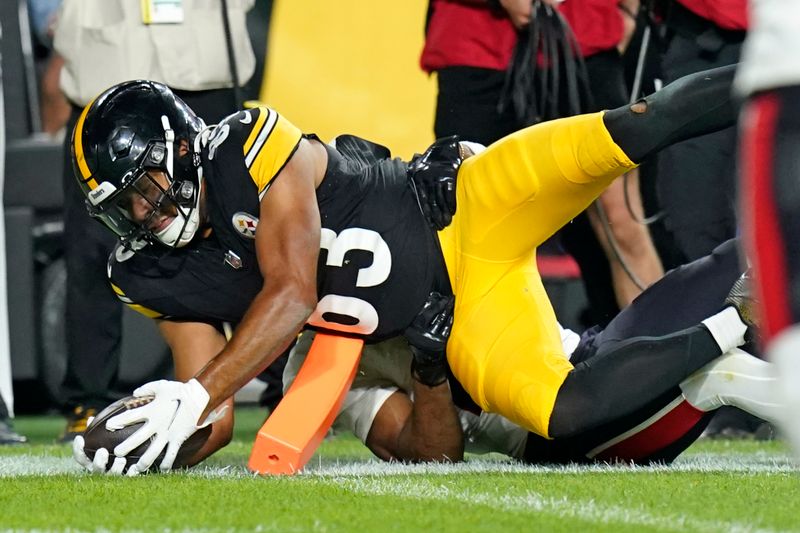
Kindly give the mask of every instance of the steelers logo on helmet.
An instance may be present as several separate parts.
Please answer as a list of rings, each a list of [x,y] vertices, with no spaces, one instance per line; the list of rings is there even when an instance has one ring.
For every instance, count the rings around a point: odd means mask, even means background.
[[[91,215],[99,219],[119,236],[123,244],[159,243],[172,247],[180,247],[191,241],[200,225],[199,210],[202,174],[197,153],[201,149],[198,142],[205,125],[183,101],[161,83],[138,80],[121,83],[108,89],[87,106],[80,115],[71,138],[72,160],[79,186],[87,199],[87,207]]]
[[[149,157],[152,164],[156,165],[160,165],[165,155],[165,149],[160,145],[157,144],[151,149]]]

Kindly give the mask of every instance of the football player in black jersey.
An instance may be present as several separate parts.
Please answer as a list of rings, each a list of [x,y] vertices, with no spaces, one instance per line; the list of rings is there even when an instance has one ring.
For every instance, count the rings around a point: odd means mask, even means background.
[[[681,337],[673,351],[647,355],[619,352],[574,366],[565,358],[555,317],[535,266],[536,247],[595,199],[610,182],[665,145],[730,125],[736,120],[729,95],[732,67],[687,76],[631,106],[539,124],[506,137],[479,154],[465,159],[461,144],[438,143],[411,165],[390,157],[387,149],[351,136],[338,137],[334,147],[302,133],[274,110],[263,107],[239,112],[208,129],[166,86],[138,80],[114,86],[85,107],[72,136],[74,167],[90,211],[121,238],[108,266],[112,286],[122,300],[156,319],[175,356],[177,381],[148,383],[134,394],[155,396],[152,402],[108,421],[110,430],[143,420],[146,425],[113,450],[120,464],[127,452],[153,437],[148,450],[128,474],[145,471],[166,447],[161,469],[169,469],[182,442],[202,425],[223,417],[200,457],[229,439],[232,417],[220,408],[238,390],[285,350],[304,326],[337,331],[376,341],[404,333],[432,291],[455,295],[454,323],[448,345],[448,364],[471,398],[484,411],[498,413],[544,438],[566,438],[637,410],[716,357],[742,343],[746,327],[733,307],[724,309]],[[453,220],[437,219],[440,231],[429,228],[419,202],[435,213],[444,203]],[[238,324],[229,341],[221,334],[222,323]]]

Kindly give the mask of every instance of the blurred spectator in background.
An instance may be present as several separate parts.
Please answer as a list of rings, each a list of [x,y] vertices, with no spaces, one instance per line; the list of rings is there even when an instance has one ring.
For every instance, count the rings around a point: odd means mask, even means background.
[[[749,97],[741,117],[741,178],[740,207],[747,242],[762,303],[762,335],[767,354],[778,368],[779,391],[787,405],[791,417],[784,421],[783,429],[794,446],[795,454],[800,455],[800,317],[800,187],[800,3],[795,0],[764,0],[751,2],[752,32],[747,38],[736,82],[739,93]]]
[[[27,0],[28,4],[28,11],[33,33],[37,43],[46,48],[52,49],[53,41],[53,30],[58,10],[61,6],[62,0]]]
[[[656,185],[659,205],[664,215],[664,225],[674,239],[668,262],[670,267],[689,262],[707,254],[721,243],[737,235],[736,198],[736,159],[737,131],[734,126],[724,130],[676,144],[658,154]],[[691,73],[738,62],[747,27],[747,0],[670,0],[660,3],[658,9],[663,20],[665,35],[661,69],[664,85]],[[733,408],[722,408],[706,431],[707,436],[742,437],[756,433],[771,437],[771,431],[762,428],[762,421]]]
[[[498,107],[515,50],[521,37],[526,38],[529,23],[534,32],[537,22],[532,16],[532,2],[528,0],[431,0],[425,46],[420,63],[424,70],[437,73],[439,90],[435,123],[436,137],[458,134],[464,139],[486,144],[530,124],[509,105]],[[572,28],[585,61],[592,99],[581,109],[571,110],[570,114],[613,108],[628,102],[628,93],[623,78],[622,54],[633,34],[639,1],[593,0],[573,1],[541,0],[547,7],[557,6]],[[641,291],[624,270],[619,260],[612,252],[596,211],[591,208],[561,230],[562,244],[580,265],[590,305],[585,325],[605,324]],[[599,200],[609,220],[607,227],[620,249],[622,256],[644,287],[663,276],[663,269],[646,227],[638,223],[629,213],[624,201],[623,182],[619,181],[603,194]],[[634,212],[641,218],[642,209],[638,188],[638,174],[629,175],[629,198]],[[562,70],[561,79],[567,78]]]
[[[9,413],[5,402],[1,394],[0,396],[0,445],[19,444],[27,442],[26,438],[15,431],[12,425]]]
[[[665,224],[674,236],[680,262],[684,263],[706,255],[718,245],[736,234],[735,195],[735,169],[736,128],[732,127],[725,130],[679,143],[661,152],[658,157],[658,192],[659,204],[665,214]],[[661,8],[666,30],[666,46],[662,61],[662,72],[665,84],[691,73],[738,62],[747,24],[746,0],[711,1],[707,0],[672,0]]]
[[[664,271],[646,225],[641,223],[644,214],[639,185],[639,170],[635,169],[613,183],[587,212],[594,234],[586,229],[580,231],[581,222],[564,227],[565,239],[572,254],[580,254],[582,250],[597,248],[592,239],[597,237],[610,264],[612,285],[619,309],[627,306],[643,289],[662,277]],[[625,0],[618,2],[595,0],[591,2],[566,1],[558,6],[574,32],[585,61],[591,98],[585,112],[619,107],[631,99],[624,77],[625,67],[623,57],[635,30],[640,6],[639,0]],[[596,252],[579,263],[586,265],[604,261]],[[631,272],[626,271],[623,262],[630,267]]]
[[[11,374],[10,345],[8,322],[7,295],[5,248],[5,236],[4,207],[0,203],[0,445],[24,443],[27,439],[14,431],[11,422],[11,413],[3,395],[8,395],[8,400],[13,408],[13,392]],[[2,76],[3,71],[0,67],[0,199],[2,195],[5,173],[6,139],[5,109]]]
[[[53,33],[58,10],[63,0],[28,0],[28,9],[35,43],[43,50],[44,64],[40,77],[41,131],[51,135],[56,135],[62,132],[70,113],[70,106],[59,86],[59,78],[63,60],[59,55],[53,52]]]
[[[59,439],[67,443],[86,428],[87,417],[124,394],[117,387],[122,313],[121,304],[109,285],[105,273],[107,260],[115,242],[113,235],[87,216],[83,197],[75,183],[69,150],[70,134],[83,107],[106,88],[122,81],[140,78],[163,82],[171,87],[208,124],[214,124],[239,107],[238,88],[252,77],[255,63],[246,25],[246,14],[256,0],[189,0],[170,2],[115,0],[64,0],[55,28],[54,48],[63,59],[60,86],[71,106],[64,151],[64,237],[67,278],[66,312],[67,366],[63,392],[68,412],[66,429]],[[223,16],[223,4],[227,4],[227,28]],[[86,316],[95,317],[91,324],[85,322]]]

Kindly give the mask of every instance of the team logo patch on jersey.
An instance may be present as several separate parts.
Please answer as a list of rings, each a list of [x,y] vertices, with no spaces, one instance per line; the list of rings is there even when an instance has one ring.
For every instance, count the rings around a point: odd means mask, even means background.
[[[258,218],[250,214],[243,212],[238,212],[233,215],[232,220],[233,225],[237,232],[238,232],[243,236],[247,238],[254,239],[259,220]]]

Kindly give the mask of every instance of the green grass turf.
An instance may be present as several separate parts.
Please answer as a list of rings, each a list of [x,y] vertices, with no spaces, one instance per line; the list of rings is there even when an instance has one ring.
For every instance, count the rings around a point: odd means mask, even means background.
[[[85,475],[71,462],[69,447],[50,444],[61,428],[61,419],[53,417],[20,418],[16,427],[31,438],[31,445],[0,448],[0,530],[54,530],[221,531],[244,530],[273,531],[511,531],[800,531],[800,478],[781,442],[699,441],[672,467],[646,468],[615,466],[543,468],[519,466],[498,456],[469,458],[464,464],[448,466],[390,465],[378,462],[352,437],[339,436],[326,440],[304,474],[292,477],[262,478],[248,474],[245,468],[253,436],[264,415],[256,409],[237,409],[237,433],[232,445],[190,472],[127,479]]]

